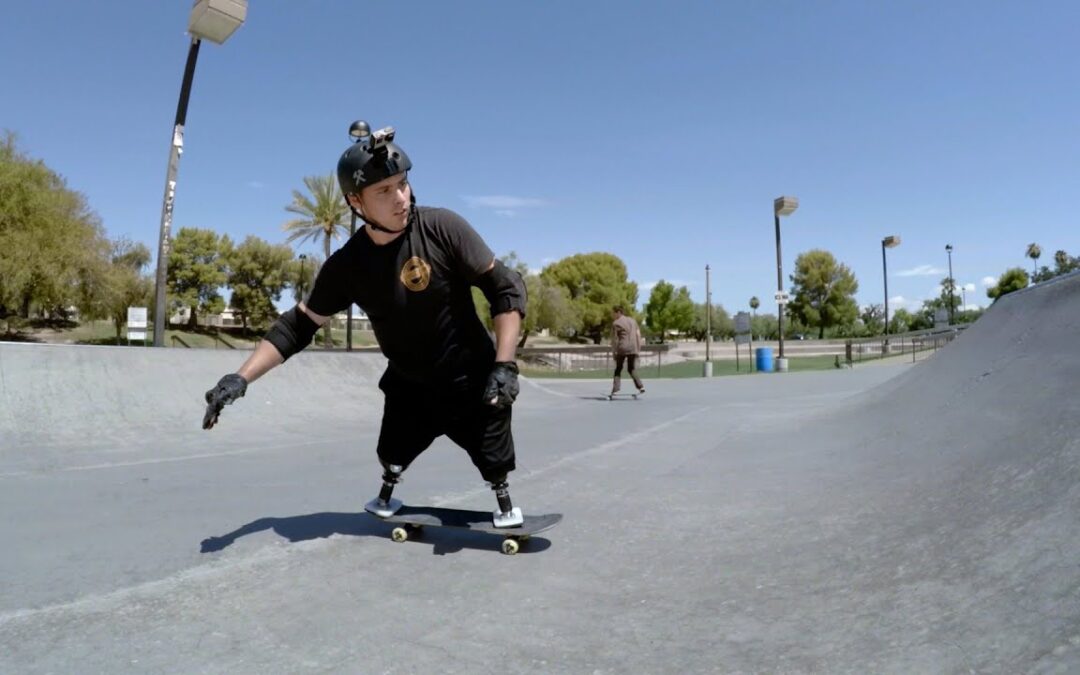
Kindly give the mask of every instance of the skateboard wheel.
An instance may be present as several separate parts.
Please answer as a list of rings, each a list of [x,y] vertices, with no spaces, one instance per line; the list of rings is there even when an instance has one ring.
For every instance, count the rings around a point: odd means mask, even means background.
[[[504,554],[509,555],[515,555],[519,550],[519,546],[518,542],[513,539],[505,539],[502,544],[501,549]]]
[[[408,532],[405,528],[401,527],[395,527],[391,533],[391,537],[393,541],[398,542],[405,542],[408,538]]]

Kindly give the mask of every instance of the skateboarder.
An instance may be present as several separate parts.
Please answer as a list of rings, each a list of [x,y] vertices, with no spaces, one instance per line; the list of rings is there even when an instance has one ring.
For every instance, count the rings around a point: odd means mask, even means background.
[[[378,385],[386,396],[377,453],[384,470],[380,494],[364,507],[382,518],[392,515],[402,504],[390,497],[403,472],[438,437],[444,434],[464,449],[495,492],[498,504],[492,520],[498,528],[522,524],[522,510],[511,505],[506,474],[515,469],[515,452],[511,429],[511,407],[519,392],[516,345],[526,305],[526,290],[521,276],[498,261],[482,239],[462,217],[449,210],[416,205],[408,175],[412,161],[394,140],[391,126],[372,133],[366,122],[355,122],[349,132],[360,140],[346,150],[338,162],[338,180],[348,205],[366,225],[325,261],[307,298],[279,317],[238,372],[224,376],[206,395],[208,406],[203,428],[213,427],[222,408],[244,395],[247,385],[307,346],[320,326],[354,302],[366,312],[388,365]],[[477,315],[470,287],[480,287],[490,304],[495,336],[494,344]]]
[[[615,306],[613,310],[612,345],[615,361],[615,368],[612,391],[612,395],[617,394],[621,387],[621,375],[624,362],[631,377],[639,393],[643,394],[645,390],[642,382],[636,373],[636,361],[641,349],[641,334],[638,324],[632,317],[625,314],[622,306]]]

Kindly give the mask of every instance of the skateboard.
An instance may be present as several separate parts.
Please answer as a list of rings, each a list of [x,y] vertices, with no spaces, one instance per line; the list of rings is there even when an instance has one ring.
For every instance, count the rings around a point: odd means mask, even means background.
[[[617,392],[613,393],[609,393],[607,396],[607,400],[613,400],[621,396],[631,396],[635,400],[636,400],[645,393],[643,392]]]
[[[555,527],[562,520],[562,514],[524,515],[524,523],[516,527],[497,528],[493,525],[491,512],[477,511],[437,507],[420,507],[402,506],[395,514],[384,518],[373,516],[386,522],[396,524],[391,533],[392,540],[396,542],[405,542],[411,533],[419,531],[424,527],[442,527],[464,529],[504,536],[500,551],[507,555],[514,555],[519,551],[520,545],[528,540],[530,536]]]

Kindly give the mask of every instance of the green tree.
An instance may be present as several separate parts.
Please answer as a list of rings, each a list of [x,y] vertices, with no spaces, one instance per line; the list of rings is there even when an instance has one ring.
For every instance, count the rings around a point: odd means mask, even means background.
[[[150,249],[144,244],[120,240],[114,244],[112,262],[113,293],[110,305],[110,313],[116,332],[117,341],[119,344],[122,329],[127,320],[127,311],[129,307],[148,307],[152,304],[154,289],[154,279],[147,273],[151,257]]]
[[[872,304],[863,308],[860,316],[863,326],[863,331],[866,336],[875,336],[884,334],[884,307],[880,304]]]
[[[940,302],[936,304],[934,308],[943,308],[950,313],[953,318],[960,307],[962,301],[960,292],[956,286],[954,278],[947,277],[941,280],[940,286],[941,290],[939,298]]]
[[[913,316],[906,308],[900,308],[895,311],[890,319],[890,333],[903,333],[912,330]]]
[[[707,312],[705,303],[694,304],[694,313],[689,333],[692,338],[699,341],[705,339],[708,325],[714,338],[729,338],[734,335],[734,322],[722,305],[716,304],[711,305],[711,313],[707,314],[710,321],[706,322]]]
[[[1027,247],[1025,255],[1033,260],[1033,276],[1037,274],[1037,261],[1041,255],[1042,251],[1040,246],[1036,243],[1030,243]]]
[[[1080,257],[1071,257],[1065,250],[1059,250],[1054,253],[1055,269],[1056,276],[1069,273],[1080,268]]]
[[[995,285],[987,289],[987,296],[995,301],[1006,294],[1022,289],[1028,286],[1029,282],[1029,278],[1026,271],[1018,267],[1006,269]]]
[[[263,328],[278,315],[275,305],[290,282],[293,253],[288,245],[273,245],[257,237],[250,235],[230,253],[228,263],[229,272],[227,282],[232,291],[229,305],[240,315],[244,332],[250,327]]]
[[[316,242],[321,240],[323,246],[324,260],[331,256],[331,240],[341,238],[347,234],[351,220],[350,216],[351,212],[342,195],[335,176],[331,174],[326,176],[307,176],[303,180],[311,196],[304,194],[297,190],[292,191],[293,202],[285,207],[287,211],[301,217],[286,222],[283,226],[283,230],[290,233],[285,242],[290,243],[298,240],[302,243],[309,241]],[[331,348],[333,344],[331,322],[324,324],[323,332],[325,345]]]
[[[830,252],[818,248],[799,255],[796,261],[795,272],[790,278],[793,283],[793,297],[787,309],[792,317],[811,327],[817,327],[819,340],[823,338],[827,327],[854,323],[858,314],[858,306],[854,298],[858,285],[856,278],[847,266],[837,262]]]
[[[756,311],[760,306],[760,301],[756,296],[752,296],[749,302],[749,305],[753,312],[757,312]]]
[[[689,332],[693,326],[695,309],[686,285],[677,289],[669,283],[661,279],[652,289],[649,299],[644,308],[646,325],[659,336],[661,342],[665,341],[667,331]]]
[[[561,286],[566,289],[579,322],[579,332],[599,344],[610,327],[612,308],[618,304],[628,308],[637,305],[637,285],[628,279],[626,265],[614,254],[597,252],[570,256],[548,266],[540,273],[545,283]]]
[[[65,181],[42,162],[25,156],[17,149],[15,135],[7,132],[0,140],[0,317],[16,314],[28,318],[33,307],[41,311],[61,311],[80,299],[80,284],[99,275],[107,264],[108,243],[98,217],[91,211],[82,195],[68,188]]]
[[[779,324],[777,316],[769,313],[752,316],[751,323],[752,333],[754,338],[760,340],[770,340],[777,339],[779,334]]]
[[[212,230],[195,228],[181,228],[172,243],[167,268],[168,289],[172,295],[170,303],[191,308],[188,325],[192,331],[197,327],[197,313],[218,313],[224,310],[225,303],[218,290],[228,281],[228,263],[233,247],[231,240],[227,235],[220,236]]]

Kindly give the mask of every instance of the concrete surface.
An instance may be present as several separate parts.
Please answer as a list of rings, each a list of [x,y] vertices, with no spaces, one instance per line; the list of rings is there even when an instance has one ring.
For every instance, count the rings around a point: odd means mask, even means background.
[[[201,393],[244,357],[237,353],[3,344],[0,352],[0,673],[152,673],[813,672],[1077,672],[1080,668],[1080,341],[1080,275],[1005,297],[954,343],[919,364],[707,380],[648,380],[645,399],[608,402],[606,381],[529,381],[514,411],[520,469],[510,478],[516,502],[530,512],[565,512],[565,521],[511,558],[497,553],[499,538],[436,529],[402,545],[389,541],[389,527],[358,512],[379,486],[373,451],[382,399],[373,383],[384,364],[374,355],[302,354],[251,387],[247,397],[224,411],[219,427],[203,433]],[[396,494],[409,503],[492,509],[494,500],[461,450],[441,440],[412,467]]]

